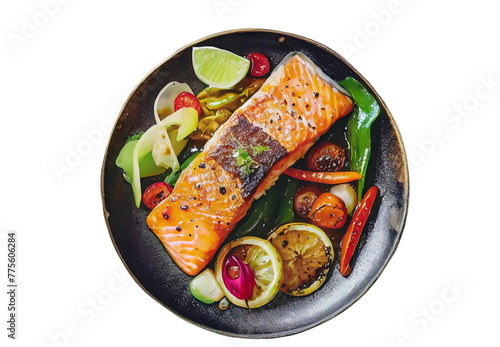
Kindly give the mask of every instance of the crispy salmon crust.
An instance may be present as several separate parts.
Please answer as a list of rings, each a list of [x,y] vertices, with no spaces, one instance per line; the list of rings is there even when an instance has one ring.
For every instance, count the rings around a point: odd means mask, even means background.
[[[259,91],[242,106],[233,113],[229,120],[220,127],[201,153],[180,176],[171,195],[157,206],[147,218],[147,224],[160,240],[179,268],[189,275],[195,276],[210,262],[220,245],[246,213],[254,199],[259,197],[273,184],[280,174],[306,153],[320,135],[324,134],[337,119],[346,115],[352,110],[353,104],[336,83],[331,80],[302,53],[288,55],[271,75]],[[249,170],[237,165],[237,157],[241,148],[252,158],[252,165]],[[268,148],[259,152],[252,149],[257,146]]]

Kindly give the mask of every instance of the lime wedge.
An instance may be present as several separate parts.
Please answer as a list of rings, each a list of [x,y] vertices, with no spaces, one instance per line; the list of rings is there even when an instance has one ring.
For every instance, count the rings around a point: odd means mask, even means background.
[[[222,89],[229,89],[241,81],[248,71],[250,64],[249,60],[226,50],[208,46],[206,47],[193,47],[192,61],[195,74],[202,82],[208,85]]]

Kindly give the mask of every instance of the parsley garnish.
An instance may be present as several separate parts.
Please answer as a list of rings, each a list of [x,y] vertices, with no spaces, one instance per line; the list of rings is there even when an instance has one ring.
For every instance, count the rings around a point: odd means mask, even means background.
[[[269,150],[269,146],[261,146],[263,145],[251,146],[253,145],[243,146],[233,135],[233,139],[235,140],[239,147],[235,148],[233,155],[236,159],[236,164],[245,175],[249,175],[250,173],[254,172],[254,169],[259,165],[252,158],[248,152],[249,149],[254,156]]]
[[[232,156],[236,157],[236,164],[244,174],[248,175],[252,172],[254,171],[251,165],[255,162],[253,160],[247,152],[242,148],[237,148]]]
[[[257,155],[263,152],[263,151],[267,151],[269,150],[269,146],[263,146],[260,145],[256,146],[251,146],[253,150],[255,156],[256,155]]]

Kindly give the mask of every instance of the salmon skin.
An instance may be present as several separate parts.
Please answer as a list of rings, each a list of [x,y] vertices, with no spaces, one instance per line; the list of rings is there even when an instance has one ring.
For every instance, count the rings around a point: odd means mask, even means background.
[[[181,174],[170,196],[159,204],[147,217],[147,224],[160,240],[179,268],[191,276],[198,274],[210,261],[223,241],[247,212],[253,200],[262,195],[275,181],[281,173],[306,153],[320,135],[324,134],[337,119],[346,115],[352,110],[353,104],[345,91],[328,77],[303,54],[294,52],[288,55],[273,72],[260,89],[223,124],[206,144],[203,151]]]

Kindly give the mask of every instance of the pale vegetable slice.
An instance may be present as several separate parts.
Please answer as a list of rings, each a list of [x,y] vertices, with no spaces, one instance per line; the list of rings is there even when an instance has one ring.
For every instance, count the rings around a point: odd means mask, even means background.
[[[140,206],[142,192],[141,188],[139,158],[152,151],[158,136],[161,136],[161,129],[165,130],[169,126],[178,125],[176,141],[179,141],[185,138],[196,128],[198,121],[198,112],[192,108],[182,108],[166,118],[162,120],[157,124],[149,128],[142,136],[139,140],[134,150],[132,159],[133,169],[132,185],[136,207]],[[174,152],[172,147],[170,151]]]
[[[154,106],[154,114],[157,124],[163,119],[175,112],[174,107],[174,102],[177,96],[183,92],[188,92],[194,95],[193,91],[188,84],[175,81],[172,81],[165,86],[159,93],[155,101]]]
[[[152,150],[152,154],[155,164],[160,167],[168,168],[172,168],[173,171],[177,171],[180,167],[178,160],[168,134],[164,127],[157,127],[157,133],[155,142]]]
[[[185,138],[196,128],[198,121],[198,113],[196,109],[190,107],[186,107],[178,110],[166,118],[160,121],[159,125],[166,127],[174,125],[178,125],[179,127],[177,130],[177,136],[176,140],[179,141]]]
[[[174,150],[175,155],[179,155],[186,145],[188,141],[188,139],[186,138],[182,140],[178,141],[177,142],[178,129],[173,129],[175,130],[167,130],[170,141]]]
[[[190,290],[192,295],[197,299],[207,304],[210,304],[220,300],[225,296],[215,277],[214,272],[210,269],[206,269],[194,278],[193,279],[190,284]]]
[[[342,200],[346,207],[348,215],[354,210],[357,205],[358,201],[356,192],[350,184],[346,183],[347,184],[341,184],[333,186],[330,190],[330,192]]]

